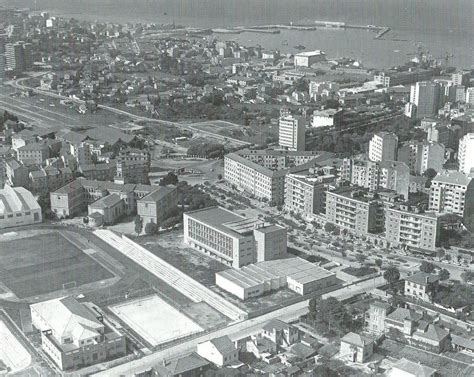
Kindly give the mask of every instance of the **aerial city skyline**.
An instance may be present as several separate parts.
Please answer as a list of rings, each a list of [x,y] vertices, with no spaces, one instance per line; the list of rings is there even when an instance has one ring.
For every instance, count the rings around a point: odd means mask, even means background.
[[[1,0],[0,5],[0,374],[11,376],[413,376],[472,376],[474,372],[474,57],[471,1],[356,0],[352,1],[222,0],[103,0]]]

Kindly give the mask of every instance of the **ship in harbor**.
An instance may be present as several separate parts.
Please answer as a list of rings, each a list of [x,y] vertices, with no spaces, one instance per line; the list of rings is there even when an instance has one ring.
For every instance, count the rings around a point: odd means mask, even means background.
[[[298,45],[294,46],[295,49],[300,50],[305,50],[306,48],[306,46],[302,45]]]

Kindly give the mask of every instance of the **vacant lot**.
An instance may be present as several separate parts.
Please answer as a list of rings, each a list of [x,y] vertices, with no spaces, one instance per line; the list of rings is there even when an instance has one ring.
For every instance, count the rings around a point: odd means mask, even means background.
[[[47,293],[106,279],[113,277],[113,275],[57,232],[51,232],[30,237],[0,242],[0,276],[3,284],[13,291],[20,298],[24,298]]]

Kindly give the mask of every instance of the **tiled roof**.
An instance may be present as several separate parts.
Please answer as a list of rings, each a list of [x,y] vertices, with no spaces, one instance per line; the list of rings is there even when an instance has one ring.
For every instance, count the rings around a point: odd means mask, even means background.
[[[342,338],[341,337],[341,342],[349,343],[349,344],[357,346],[362,347],[373,342],[373,340],[365,336],[352,332],[351,332],[347,334]]]
[[[418,377],[431,377],[436,373],[436,369],[431,368],[431,367],[402,358],[397,363],[393,365],[393,368],[407,373],[410,375]],[[388,375],[395,377],[397,376],[397,372],[393,371],[394,373]]]
[[[440,327],[433,324],[428,324],[428,326],[424,329],[418,329],[415,334],[420,337],[426,338],[435,341],[441,341],[449,335],[448,331]]]
[[[57,338],[67,336],[74,336],[77,340],[83,336],[85,331],[90,335],[89,333],[98,334],[98,330],[104,327],[90,311],[72,297],[66,297],[40,302],[30,306],[36,311],[47,325],[53,332]]]
[[[437,275],[427,273],[423,272],[419,272],[415,274],[410,276],[406,276],[405,280],[410,282],[422,285],[425,285],[433,283],[439,281],[439,276]]]
[[[111,194],[104,197],[89,205],[90,208],[109,208],[114,206],[120,202],[122,200],[119,195],[115,194]]]
[[[423,316],[422,314],[415,312],[417,311],[407,309],[405,308],[397,308],[394,312],[390,313],[387,317],[387,319],[398,322],[402,322],[406,319],[408,319],[412,321],[416,321],[420,320]]]
[[[168,185],[170,186],[165,186],[159,187],[155,190],[151,192],[144,197],[138,200],[137,202],[140,202],[155,203],[159,201],[167,195],[172,192],[176,190],[176,187],[172,185]]]
[[[235,347],[234,345],[228,336],[222,336],[222,337],[211,339],[210,341],[216,348],[221,354],[226,354],[235,351]]]
[[[274,331],[272,330],[280,331],[285,330],[290,328],[290,325],[282,321],[277,319],[273,319],[265,324],[262,328],[263,330],[268,331]]]

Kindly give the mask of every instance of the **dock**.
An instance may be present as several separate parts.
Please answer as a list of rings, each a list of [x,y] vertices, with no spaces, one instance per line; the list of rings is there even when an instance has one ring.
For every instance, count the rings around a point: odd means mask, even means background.
[[[375,39],[380,39],[391,30],[389,27],[386,27],[382,29],[374,38]]]

